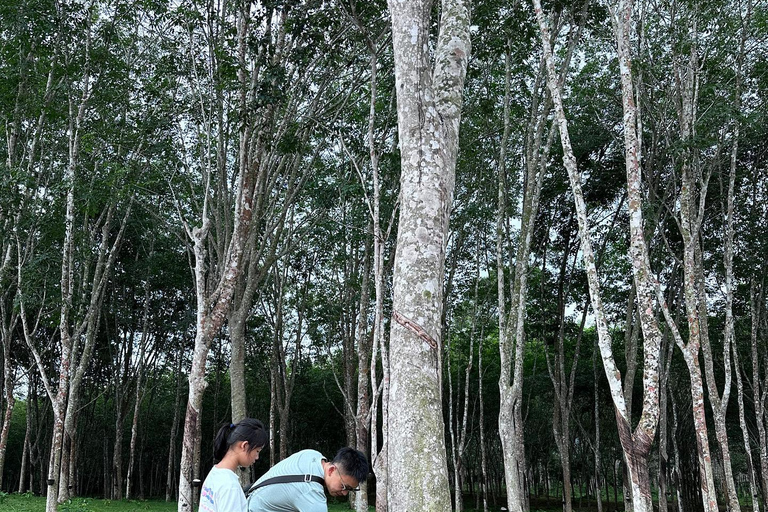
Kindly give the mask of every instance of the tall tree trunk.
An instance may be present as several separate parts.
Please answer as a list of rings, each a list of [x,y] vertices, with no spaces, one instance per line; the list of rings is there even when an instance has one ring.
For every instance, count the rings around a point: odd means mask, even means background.
[[[739,147],[740,124],[737,116],[734,122],[727,194],[724,216],[726,225],[724,259],[726,301],[725,308],[724,345],[724,360],[726,380],[722,398],[718,395],[710,355],[706,356],[707,381],[709,385],[709,396],[714,411],[718,404],[719,414],[714,415],[718,441],[722,451],[730,509],[734,512],[740,511],[737,492],[732,473],[725,419],[731,382],[730,351],[733,350],[734,366],[736,374],[740,425],[743,433],[752,502],[752,512],[759,512],[759,505],[756,501],[757,495],[755,477],[747,428],[744,416],[743,391],[737,351],[734,338],[733,297],[734,287],[733,266],[734,244],[734,205],[737,159]],[[747,27],[751,19],[752,4],[751,0],[747,4],[746,18],[742,20],[741,35],[735,73],[736,79],[734,90],[734,111],[739,113],[741,105],[742,66],[745,55],[745,48],[747,36]],[[721,400],[719,405],[715,399]],[[703,292],[703,277],[701,287]]]
[[[548,27],[539,0],[534,0],[534,7],[540,30],[547,67],[547,81],[553,100],[564,155],[563,160],[568,173],[576,207],[583,258],[587,274],[590,296],[596,319],[599,346],[614,405],[614,410],[632,492],[634,512],[652,512],[652,505],[648,464],[648,457],[658,421],[658,376],[660,332],[653,316],[652,293],[653,289],[647,264],[648,260],[639,209],[641,202],[632,194],[640,182],[632,174],[640,169],[635,165],[630,165],[629,160],[636,155],[635,146],[628,144],[627,136],[634,135],[635,124],[633,118],[631,125],[627,123],[627,93],[623,94],[625,105],[625,146],[627,158],[629,202],[630,206],[632,243],[630,247],[638,299],[641,303],[648,302],[648,307],[641,316],[644,338],[644,379],[643,410],[639,424],[633,434],[623,392],[620,373],[616,367],[611,348],[611,339],[603,310],[601,294],[589,229],[586,209],[581,188],[581,180],[571,146],[561,95],[562,84],[556,76]],[[632,80],[623,58],[620,58],[623,87],[625,74]],[[626,129],[629,125],[632,129],[631,133]]]
[[[367,205],[371,217],[372,243],[366,246],[366,267],[361,288],[361,297],[357,338],[358,355],[357,400],[355,420],[356,438],[356,448],[364,453],[370,453],[372,466],[377,476],[377,495],[382,497],[384,503],[380,504],[381,510],[386,511],[386,474],[379,460],[377,435],[378,405],[381,396],[376,374],[376,363],[380,346],[383,316],[383,288],[382,247],[385,240],[381,229],[380,208],[381,189],[380,182],[380,151],[376,141],[376,105],[378,97],[378,53],[384,44],[388,44],[385,38],[387,30],[377,37],[373,37],[371,28],[361,21],[352,2],[347,13],[351,20],[365,36],[366,45],[369,53],[370,87],[368,124],[367,129],[367,143],[370,162],[372,186],[372,196]],[[375,296],[373,325],[370,339],[367,333],[367,323],[370,276],[372,265]],[[354,507],[357,512],[367,512],[368,508],[367,482],[361,482],[360,491],[355,494]],[[373,255],[369,262],[368,253],[372,244]],[[361,182],[365,181],[361,174]]]
[[[62,258],[60,287],[62,300],[59,322],[60,350],[58,385],[54,390],[49,383],[45,385],[53,405],[53,429],[47,483],[46,512],[55,512],[57,509],[62,452],[64,437],[64,427],[66,404],[68,397],[72,359],[72,340],[69,321],[73,295],[73,286],[74,206],[75,172],[79,150],[80,136],[80,128],[91,93],[90,84],[90,69],[86,63],[82,81],[84,87],[78,104],[73,97],[69,97],[69,125],[68,129],[69,147],[69,160],[63,180],[67,184],[66,209],[64,220],[64,241],[62,247]],[[85,44],[85,54],[89,56],[90,42],[90,27],[88,28]],[[24,329],[28,344],[32,350],[31,330],[25,324]],[[41,374],[47,380],[44,368],[38,355],[34,354]],[[26,322],[24,310],[22,310],[22,323]],[[19,278],[18,285],[22,286]]]
[[[668,488],[669,460],[667,448],[668,440],[668,434],[667,389],[669,381],[670,371],[674,345],[670,341],[667,335],[669,331],[665,331],[665,336],[662,343],[662,349],[665,355],[663,363],[664,367],[660,380],[660,407],[659,430],[659,448],[658,492],[659,512],[667,512],[668,508]]]
[[[479,426],[479,438],[481,473],[480,486],[481,486],[483,505],[483,512],[489,512],[489,507],[488,499],[489,491],[489,477],[487,459],[484,413],[484,392],[483,388],[484,372],[483,362],[484,342],[484,336],[481,334],[478,345],[478,380]]]
[[[26,413],[26,426],[22,457],[19,480],[18,491],[19,495],[27,490],[26,477],[29,470],[31,455],[31,441],[32,419],[32,412],[31,401],[37,400],[32,393],[32,375],[29,376],[27,388]],[[30,365],[30,375],[32,368]],[[29,488],[31,489],[31,484]]]
[[[7,446],[9,435],[12,416],[15,404],[15,398],[13,393],[15,385],[15,369],[11,360],[11,337],[18,319],[18,315],[15,312],[8,316],[6,310],[4,297],[1,297],[2,303],[0,306],[0,321],[3,323],[0,326],[0,346],[2,349],[5,409],[3,416],[2,428],[0,426],[0,483],[2,483]],[[7,317],[10,323],[5,323]]]
[[[734,370],[736,374],[737,386],[737,395],[739,415],[739,424],[742,431],[745,457],[746,459],[752,510],[752,512],[760,512],[758,481],[755,464],[752,455],[752,451],[749,434],[745,417],[744,398],[744,393],[738,351],[734,343],[733,348],[733,354]]]
[[[278,404],[277,389],[278,372],[277,367],[277,351],[273,348],[270,352],[270,400],[269,423],[269,439],[270,467],[275,465],[278,462],[276,450],[277,442],[277,402]]]
[[[767,393],[763,382],[760,378],[760,370],[758,346],[758,332],[760,328],[764,287],[764,282],[758,284],[753,277],[750,284],[751,356],[753,401],[758,432],[758,442],[760,457],[761,483],[763,503],[768,503],[768,438],[765,427],[765,401]]]
[[[528,263],[532,237],[537,214],[541,187],[554,133],[551,129],[545,144],[541,144],[550,105],[549,101],[540,109],[536,94],[531,109],[531,121],[526,140],[526,171],[524,196],[519,242],[517,246],[509,309],[505,297],[506,284],[504,278],[504,241],[511,236],[507,220],[507,198],[506,143],[510,135],[511,67],[511,57],[509,49],[505,56],[505,89],[503,142],[500,146],[496,230],[497,287],[499,315],[499,346],[501,365],[499,384],[500,395],[499,434],[502,450],[508,509],[513,512],[522,512],[528,510],[528,494],[525,479],[525,459],[522,412],[523,362],[525,343],[525,331],[524,327],[527,291]],[[539,91],[538,83],[534,90]]]
[[[595,435],[595,440],[593,444],[594,452],[594,474],[597,512],[603,512],[602,493],[602,488],[601,483],[603,478],[601,470],[601,454],[600,450],[601,444],[600,418],[599,393],[599,374],[597,362],[597,355],[598,347],[596,341],[592,359],[593,367],[594,391],[594,413]]]
[[[430,74],[428,49],[431,1],[398,2],[393,0],[388,3],[392,21],[399,138],[401,153],[401,208],[393,275],[393,308],[390,341],[391,396],[388,421],[390,440],[388,447],[389,462],[388,505],[393,510],[445,511],[451,508],[448,481],[439,377],[445,252],[453,192],[463,85],[469,53],[469,16],[466,5],[460,0],[443,0],[438,39],[435,50],[435,68]]]
[[[369,391],[370,379],[370,371],[371,343],[368,333],[367,321],[370,298],[369,286],[371,266],[370,257],[370,244],[366,244],[359,304],[357,334],[356,338],[357,370],[357,388],[354,421],[356,448],[363,453],[369,452],[370,444],[369,433],[371,401],[371,395]],[[358,512],[367,512],[368,508],[367,489],[367,480],[359,483],[360,491],[354,494],[353,503],[354,509]]]
[[[198,331],[195,337],[195,347],[192,358],[192,366],[188,377],[189,388],[183,432],[179,480],[178,512],[192,512],[194,500],[192,483],[195,475],[194,459],[200,426],[200,415],[203,399],[203,394],[206,386],[205,377],[205,366],[209,347],[213,337],[206,335],[205,324],[207,319],[205,313],[200,311],[201,303],[198,310]],[[220,327],[220,322],[216,329]]]
[[[123,473],[122,469],[123,463],[123,424],[122,411],[118,411],[115,423],[115,441],[113,445],[112,458],[112,474],[111,499],[116,500],[123,500]]]
[[[179,415],[181,404],[181,386],[183,341],[179,339],[179,346],[177,350],[176,359],[175,377],[176,379],[174,404],[173,409],[173,417],[169,439],[168,461],[167,465],[165,493],[165,501],[169,502],[178,497],[176,490],[176,476],[174,468],[176,467],[176,448],[179,423]]]
[[[449,413],[448,417],[451,442],[451,450],[454,475],[454,512],[461,512],[463,508],[463,477],[462,473],[464,469],[463,458],[467,440],[467,432],[469,409],[470,379],[474,357],[474,348],[477,326],[477,317],[478,293],[480,277],[480,261],[479,232],[478,241],[475,253],[475,280],[470,335],[469,357],[464,372],[464,390],[462,407],[458,407],[458,401],[461,397],[461,382],[457,382],[457,400],[456,415],[454,413],[450,347],[451,341],[450,334],[445,335],[448,337],[446,359],[448,376],[449,402]]]
[[[230,378],[231,422],[237,423],[247,416],[245,378],[245,329],[248,316],[250,312],[250,301],[240,299],[240,307],[231,311],[228,318],[228,328],[231,345],[231,353],[229,369]],[[240,473],[241,483],[244,476],[244,473]]]
[[[141,368],[137,377],[136,388],[136,392],[134,398],[134,407],[131,425],[131,434],[129,450],[129,460],[126,479],[125,492],[126,501],[132,498],[132,487],[134,480],[136,452],[138,435],[138,423],[141,404],[144,393],[143,386],[143,377]]]
[[[388,476],[388,458],[389,432],[387,420],[389,413],[390,381],[389,353],[387,343],[384,337],[384,246],[385,240],[381,226],[380,198],[381,192],[379,168],[375,165],[372,170],[373,174],[373,264],[375,299],[370,368],[371,389],[374,391],[371,403],[370,423],[371,463],[376,479],[376,490],[375,509],[380,512],[389,511],[388,498],[389,481]],[[382,442],[380,450],[378,443],[378,412],[380,403],[382,420],[381,431]],[[382,376],[380,384],[377,375],[377,360],[381,358]]]
[[[142,318],[139,360],[136,371],[136,377],[133,412],[131,426],[131,434],[129,450],[129,459],[127,471],[125,490],[125,498],[130,500],[134,473],[136,448],[138,434],[138,425],[141,403],[144,395],[145,359],[147,357],[148,347],[151,338],[149,321],[150,287],[150,280],[147,278],[144,285],[144,304]],[[150,254],[153,254],[153,250],[150,250]]]

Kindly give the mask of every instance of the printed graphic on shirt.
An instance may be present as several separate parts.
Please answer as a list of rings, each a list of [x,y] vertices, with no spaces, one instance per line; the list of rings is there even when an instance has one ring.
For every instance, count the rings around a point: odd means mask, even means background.
[[[209,487],[204,487],[201,494],[201,501],[202,503],[205,499],[206,500],[212,505],[214,504],[213,493],[212,489]]]

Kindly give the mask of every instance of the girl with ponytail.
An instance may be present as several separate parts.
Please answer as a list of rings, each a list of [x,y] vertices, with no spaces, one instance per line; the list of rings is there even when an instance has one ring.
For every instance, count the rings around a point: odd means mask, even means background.
[[[219,430],[214,441],[214,460],[220,461],[211,470],[204,481],[201,492],[199,512],[244,512],[247,507],[245,496],[235,472],[238,467],[249,467],[259,458],[259,454],[268,441],[268,434],[263,425],[258,419],[247,418],[236,424],[225,424]]]

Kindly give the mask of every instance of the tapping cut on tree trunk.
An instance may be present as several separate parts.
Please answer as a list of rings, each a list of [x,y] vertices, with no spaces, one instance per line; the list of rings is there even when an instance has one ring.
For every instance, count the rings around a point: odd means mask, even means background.
[[[429,65],[429,47],[431,2],[422,0],[409,2],[390,0],[389,5],[392,25],[401,167],[400,213],[393,279],[393,318],[390,336],[390,389],[388,422],[388,510],[444,511],[451,508],[441,404],[440,367],[442,344],[443,277],[449,218],[452,204],[463,86],[470,49],[469,36],[469,12],[463,0],[444,0],[434,58],[434,70]]]

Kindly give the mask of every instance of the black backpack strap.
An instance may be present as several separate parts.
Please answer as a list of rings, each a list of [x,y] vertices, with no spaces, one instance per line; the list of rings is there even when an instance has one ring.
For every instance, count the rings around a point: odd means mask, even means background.
[[[323,478],[312,474],[306,474],[302,475],[286,475],[270,478],[252,486],[250,488],[246,494],[249,495],[257,489],[267,485],[283,483],[312,482],[317,482],[324,486],[325,483]]]

